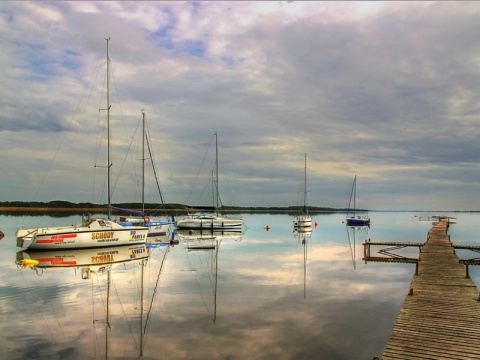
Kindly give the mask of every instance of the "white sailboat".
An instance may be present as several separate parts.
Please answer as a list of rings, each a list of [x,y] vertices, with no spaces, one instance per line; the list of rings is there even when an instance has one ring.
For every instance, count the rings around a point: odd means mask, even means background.
[[[110,37],[107,41],[107,123],[108,140],[107,143],[108,178],[107,182],[108,190],[108,218],[92,219],[90,215],[82,216],[82,223],[79,225],[73,225],[57,227],[43,227],[17,230],[16,234],[18,247],[40,250],[55,249],[68,249],[91,248],[110,246],[129,245],[145,243],[148,232],[148,228],[144,226],[123,226],[111,220],[111,181],[110,170],[111,166],[110,155],[110,72],[110,66],[109,47]]]
[[[304,202],[302,210],[300,214],[296,216],[295,217],[293,221],[294,227],[311,227],[312,225],[312,219],[308,212],[307,197],[307,155],[305,152],[305,161],[304,182]]]
[[[119,220],[119,224],[129,226],[133,225],[148,226],[148,237],[153,237],[166,235],[170,228],[171,223],[167,220],[152,220],[145,212],[145,159],[146,161],[145,152],[145,140],[147,139],[145,123],[145,113],[142,109],[142,128],[143,132],[142,141],[142,212],[126,209],[118,209],[133,213],[137,213],[141,216],[121,216]],[[150,154],[150,157],[153,166],[153,160]],[[160,194],[161,196],[160,187],[159,189]]]
[[[346,218],[346,225],[349,226],[370,226],[370,218],[366,215],[360,215],[356,213],[356,180],[357,178],[355,174],[349,205],[349,214],[350,212],[350,208],[352,212],[352,215],[348,214]],[[353,208],[351,208],[352,198],[353,200]]]
[[[214,185],[215,199],[215,214],[195,214],[183,219],[180,219],[175,222],[175,226],[180,229],[207,229],[211,230],[232,229],[242,229],[243,223],[243,219],[239,218],[232,218],[219,213],[220,207],[220,199],[218,187],[218,145],[217,134],[215,131],[216,150],[215,173],[215,181]]]

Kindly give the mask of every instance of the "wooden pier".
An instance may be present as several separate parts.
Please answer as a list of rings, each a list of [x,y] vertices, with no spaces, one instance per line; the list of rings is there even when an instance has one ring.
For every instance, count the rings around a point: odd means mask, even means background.
[[[390,338],[381,359],[387,360],[446,359],[450,360],[467,359],[480,359],[480,306],[478,289],[465,271],[465,266],[461,264],[447,233],[449,223],[448,219],[441,219],[428,233],[427,240],[423,245],[420,252],[416,272],[410,285],[410,289],[398,316]]]

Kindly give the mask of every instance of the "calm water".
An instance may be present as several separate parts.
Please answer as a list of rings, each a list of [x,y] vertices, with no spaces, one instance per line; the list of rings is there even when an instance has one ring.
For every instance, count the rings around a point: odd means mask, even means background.
[[[369,237],[373,241],[424,241],[432,222],[422,222],[412,213],[375,213],[371,214],[372,226],[369,230],[346,231],[342,214],[313,216],[318,225],[304,244],[292,231],[292,217],[285,215],[243,215],[248,228],[241,238],[224,237],[216,250],[197,250],[190,248],[197,243],[181,241],[174,247],[157,244],[149,250],[148,257],[112,265],[110,270],[93,266],[89,277],[79,268],[32,269],[16,265],[17,251],[14,236],[17,226],[59,225],[77,223],[79,215],[65,218],[0,216],[0,228],[6,235],[0,242],[0,308],[1,314],[0,337],[1,359],[132,359],[141,357],[151,359],[369,359],[382,354],[406,294],[414,272],[414,265],[404,264],[364,263],[362,242]],[[453,243],[478,244],[477,230],[480,214],[449,214],[459,218],[450,231]],[[480,277],[479,269],[473,266],[470,273],[478,286]],[[97,254],[86,254],[88,260]]]

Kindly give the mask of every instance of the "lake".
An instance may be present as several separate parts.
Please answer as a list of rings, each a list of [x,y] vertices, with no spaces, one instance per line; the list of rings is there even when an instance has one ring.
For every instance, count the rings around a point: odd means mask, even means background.
[[[0,228],[6,235],[0,242],[0,280],[1,328],[0,335],[1,359],[132,359],[141,357],[147,359],[371,359],[382,354],[408,290],[415,268],[413,264],[376,263],[362,261],[364,240],[423,242],[432,223],[418,218],[432,214],[407,212],[370,212],[372,228],[353,231],[343,224],[344,214],[315,214],[312,219],[319,224],[306,239],[292,231],[293,216],[281,214],[244,214],[246,229],[241,236],[226,236],[211,240],[191,241],[184,237],[177,237],[179,244],[170,247],[166,237],[150,244],[146,253],[129,251],[131,259],[120,251],[106,251],[100,255],[94,251],[70,251],[61,258],[62,262],[83,258],[101,265],[56,268],[22,267],[16,263],[17,257],[29,256],[16,247],[15,232],[18,226],[33,227],[71,224],[80,222],[80,215],[64,217],[0,215]],[[458,218],[449,231],[453,243],[476,244],[480,213],[444,213]],[[472,266],[469,271],[477,287],[480,280],[480,268]],[[122,261],[106,267],[100,263],[106,258]],[[407,255],[416,257],[418,249],[405,249]],[[37,254],[32,255],[58,259],[57,254]],[[476,257],[466,251],[458,255],[464,258]]]

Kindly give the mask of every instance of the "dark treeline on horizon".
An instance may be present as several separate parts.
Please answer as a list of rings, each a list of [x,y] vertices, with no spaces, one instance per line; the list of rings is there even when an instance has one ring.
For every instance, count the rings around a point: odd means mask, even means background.
[[[43,211],[47,209],[98,209],[98,211],[106,210],[107,205],[103,204],[83,203],[73,203],[66,201],[55,200],[57,201],[45,202],[36,202],[10,201],[0,202],[0,208],[15,208],[16,210],[27,209],[37,209]],[[297,212],[301,210],[303,206],[273,207],[264,206],[266,207],[249,207],[223,206],[224,211],[249,211],[292,212]],[[195,207],[182,204],[172,203],[164,204],[164,205],[156,203],[145,203],[144,208],[149,211],[154,210],[167,210],[194,211]],[[126,209],[141,210],[143,205],[140,203],[115,203],[112,206]],[[309,207],[309,212],[331,212],[348,211],[348,209],[339,209],[324,207]]]

